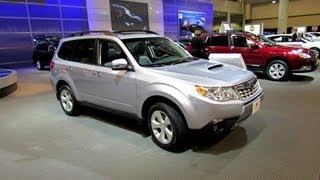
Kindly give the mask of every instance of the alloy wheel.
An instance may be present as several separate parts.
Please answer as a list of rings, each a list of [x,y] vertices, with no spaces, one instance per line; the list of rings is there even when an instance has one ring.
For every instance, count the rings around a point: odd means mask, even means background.
[[[274,79],[280,79],[285,76],[286,72],[286,69],[284,65],[280,63],[274,63],[274,65],[273,63],[269,69],[269,72],[270,76]]]
[[[173,135],[173,131],[171,123],[169,118],[163,111],[157,110],[153,112],[151,116],[151,123],[152,131],[154,135],[157,139],[160,142],[164,144],[168,144],[171,142]]]
[[[65,89],[61,91],[60,99],[62,106],[63,107],[65,111],[69,112],[72,111],[73,107],[73,99],[69,91]]]
[[[39,60],[36,62],[36,65],[37,69],[40,69],[38,70],[42,69],[41,62]]]

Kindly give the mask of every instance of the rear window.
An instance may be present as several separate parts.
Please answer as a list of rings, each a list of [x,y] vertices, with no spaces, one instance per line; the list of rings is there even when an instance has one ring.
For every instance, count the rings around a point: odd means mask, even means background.
[[[75,45],[75,41],[68,41],[66,42],[65,42],[62,44],[58,53],[58,57],[65,60],[71,60],[72,58],[73,50]]]
[[[210,37],[210,46],[229,46],[229,43],[228,36],[214,36]]]

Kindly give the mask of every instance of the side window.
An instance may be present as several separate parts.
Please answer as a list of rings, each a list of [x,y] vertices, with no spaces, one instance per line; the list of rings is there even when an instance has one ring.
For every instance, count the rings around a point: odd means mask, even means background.
[[[72,61],[79,62],[87,64],[96,64],[95,57],[95,39],[83,39],[85,40],[80,40],[76,41],[76,44],[74,50],[74,54],[72,60]]]
[[[229,46],[228,36],[213,36],[211,37],[211,41],[210,45],[213,46],[227,46],[225,47]]]
[[[112,61],[118,59],[122,58],[127,59],[126,55],[125,54],[121,48],[117,43],[105,40],[100,40],[99,43],[99,60],[98,60],[100,65],[110,67]]]
[[[68,41],[66,42],[65,42],[62,44],[60,49],[58,53],[58,57],[65,60],[71,60],[72,58],[75,42],[76,41]]]
[[[282,42],[282,37],[280,36],[281,37],[276,36],[274,37],[270,37],[269,39],[276,42]]]
[[[233,38],[234,46],[237,47],[249,47],[249,45],[246,37],[240,36],[234,36]]]

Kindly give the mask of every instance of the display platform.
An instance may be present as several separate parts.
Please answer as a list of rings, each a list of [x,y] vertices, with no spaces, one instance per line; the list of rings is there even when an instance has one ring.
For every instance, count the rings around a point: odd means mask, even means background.
[[[16,71],[7,69],[0,69],[0,98],[1,98],[10,94],[14,92],[17,88],[17,81],[18,79]]]

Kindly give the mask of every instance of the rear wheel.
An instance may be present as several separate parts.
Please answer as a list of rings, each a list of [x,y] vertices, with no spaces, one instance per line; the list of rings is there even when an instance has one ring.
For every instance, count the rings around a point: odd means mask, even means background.
[[[179,113],[171,106],[167,104],[163,103],[156,103],[149,109],[148,118],[148,124],[152,137],[153,141],[160,147],[169,151],[174,150],[181,146],[184,140],[187,133],[187,127],[183,119]]]
[[[41,62],[42,61],[38,60],[36,62],[36,66],[38,70],[43,70],[44,68],[44,67]]]
[[[278,81],[284,80],[288,77],[290,73],[289,72],[289,68],[287,64],[284,61],[280,60],[272,60],[268,65],[266,71],[266,73],[271,80]]]
[[[71,89],[68,85],[63,85],[59,90],[59,100],[62,108],[67,115],[73,116],[78,115],[79,110],[78,112],[79,106],[77,100],[75,98],[73,93]]]

